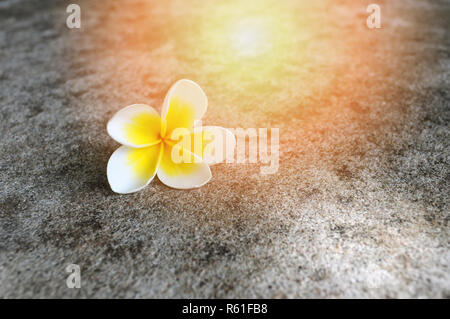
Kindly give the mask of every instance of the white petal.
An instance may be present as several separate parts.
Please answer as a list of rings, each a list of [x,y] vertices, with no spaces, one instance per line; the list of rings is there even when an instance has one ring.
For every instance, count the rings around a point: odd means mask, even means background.
[[[107,130],[109,134],[113,139],[122,144],[131,147],[141,148],[156,144],[160,138],[161,124],[161,120],[158,112],[148,105],[142,104],[134,104],[118,111],[107,124]]]
[[[160,165],[159,164],[157,175],[161,182],[170,187],[178,189],[188,189],[200,187],[207,183],[211,179],[212,175],[209,167],[206,163],[202,162],[200,158],[196,157],[199,162],[183,163],[175,163],[171,156],[172,148],[165,143],[163,154]]]
[[[122,146],[115,151],[111,156],[108,162],[107,169],[107,177],[111,188],[114,192],[124,194],[136,192],[140,190],[149,184],[156,174],[160,159],[162,154],[161,149],[162,143],[145,148],[131,148],[124,146]]]
[[[203,161],[208,164],[211,165],[223,162],[226,159],[234,159],[234,155],[236,144],[236,140],[234,134],[229,130],[222,127],[216,126],[205,126],[203,127],[198,127],[194,128],[194,136],[197,136],[196,132],[203,132],[203,138],[205,139],[202,144],[203,145],[201,154],[196,154],[202,157]],[[208,134],[211,134],[212,139],[209,138]],[[192,144],[195,146],[195,140]],[[208,142],[209,140],[213,140],[209,143]]]
[[[190,80],[183,79],[176,82],[169,90],[164,101],[161,113],[161,118],[166,122],[167,126],[173,129],[180,127],[184,127],[191,129],[193,125],[193,121],[201,119],[206,112],[208,103],[206,95],[199,85]],[[162,132],[164,137],[166,130],[164,127]],[[177,110],[169,110],[177,106]]]

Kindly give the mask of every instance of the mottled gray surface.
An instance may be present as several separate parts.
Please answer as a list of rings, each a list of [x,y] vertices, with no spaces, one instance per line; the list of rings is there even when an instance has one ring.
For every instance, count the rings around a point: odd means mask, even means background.
[[[228,15],[231,7],[207,1],[82,1],[82,30],[68,30],[65,24],[67,2],[6,0],[0,2],[0,297],[308,297],[340,298],[345,297],[450,297],[449,202],[450,113],[449,102],[449,1],[382,1],[383,29],[370,31],[365,25],[367,1],[318,1],[314,6],[287,1],[281,4],[279,21],[297,31],[279,34],[282,49],[273,71],[255,61],[245,60],[232,67],[208,41],[216,14]],[[212,180],[200,189],[184,191],[170,189],[155,179],[144,191],[126,196],[111,193],[104,173],[109,156],[119,146],[106,135],[105,124],[115,111],[129,104],[144,102],[159,108],[165,93],[172,82],[185,77],[199,82],[211,101],[204,122],[227,127],[280,127],[280,168],[276,175],[260,176],[258,164],[214,166]],[[83,288],[70,290],[65,286],[65,266],[71,262],[81,265]]]

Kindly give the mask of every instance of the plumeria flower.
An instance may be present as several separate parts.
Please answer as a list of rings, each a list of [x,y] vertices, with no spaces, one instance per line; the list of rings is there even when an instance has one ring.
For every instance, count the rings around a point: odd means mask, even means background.
[[[161,116],[150,106],[142,104],[131,105],[117,112],[107,124],[107,130],[110,136],[122,145],[111,155],[107,167],[107,178],[112,190],[117,193],[123,194],[137,192],[149,184],[157,174],[161,182],[170,187],[181,189],[187,189],[199,187],[207,183],[212,176],[209,164],[221,163],[230,152],[234,154],[235,137],[229,130],[216,126],[194,127],[194,122],[200,120],[206,111],[207,107],[207,98],[204,92],[195,82],[183,79],[177,82],[170,88],[165,98],[162,108]]]

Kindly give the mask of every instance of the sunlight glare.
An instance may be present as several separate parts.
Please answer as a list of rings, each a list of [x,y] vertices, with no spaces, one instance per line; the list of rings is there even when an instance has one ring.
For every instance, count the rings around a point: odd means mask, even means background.
[[[232,27],[230,40],[238,56],[247,57],[252,57],[264,54],[270,49],[270,41],[267,27],[262,19],[244,19],[236,22]]]

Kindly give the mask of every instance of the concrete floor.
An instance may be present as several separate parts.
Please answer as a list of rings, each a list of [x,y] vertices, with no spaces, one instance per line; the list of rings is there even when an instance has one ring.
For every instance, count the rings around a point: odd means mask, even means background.
[[[32,297],[173,298],[450,298],[449,202],[450,118],[449,95],[450,40],[448,36],[450,1],[377,1],[382,7],[382,29],[372,31],[365,26],[367,1],[281,1],[261,1],[249,10],[244,2],[166,1],[81,1],[83,28],[70,30],[65,25],[67,1],[5,0],[0,5],[0,296],[14,298]],[[212,168],[213,179],[202,188],[186,191],[170,189],[156,179],[143,191],[130,195],[115,195],[106,181],[106,162],[118,145],[106,134],[106,123],[117,110],[132,103],[146,103],[159,109],[169,85],[181,78],[189,78],[201,84],[210,101],[203,124],[248,128],[280,128],[280,165],[277,174],[260,175],[261,164],[221,164]],[[274,51],[258,57],[236,57],[227,44],[223,26],[247,14],[266,17],[276,34],[273,38]],[[81,289],[67,289],[65,267],[72,262],[81,266]]]

